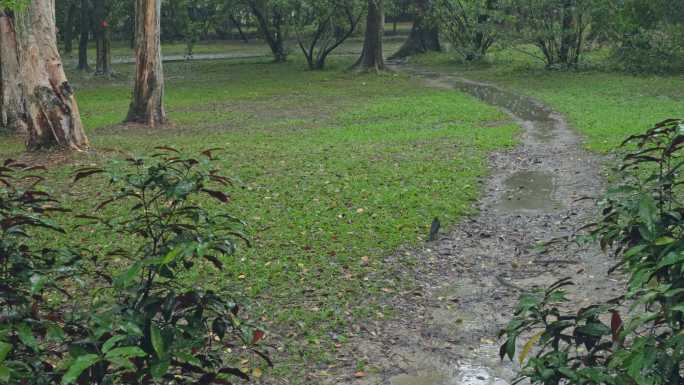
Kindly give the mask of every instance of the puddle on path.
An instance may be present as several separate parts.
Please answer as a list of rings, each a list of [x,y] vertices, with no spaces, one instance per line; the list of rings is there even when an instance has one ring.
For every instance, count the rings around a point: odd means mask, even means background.
[[[390,379],[390,385],[509,385],[506,381],[492,376],[485,368],[465,366],[459,368],[459,373],[456,377],[437,372],[428,372],[415,375],[400,375]]]
[[[558,207],[558,203],[554,201],[553,194],[555,189],[554,184],[553,177],[550,173],[534,171],[522,171],[514,174],[505,181],[505,191],[498,205],[499,208],[508,212],[526,210],[551,210]]]
[[[555,136],[558,122],[557,118],[552,111],[546,108],[531,98],[524,96],[489,85],[455,79],[449,79],[449,83],[456,89],[469,94],[489,104],[506,109],[526,124],[532,125],[533,129],[531,132],[533,138],[541,142],[546,143],[550,142]],[[437,79],[440,75],[433,75]]]

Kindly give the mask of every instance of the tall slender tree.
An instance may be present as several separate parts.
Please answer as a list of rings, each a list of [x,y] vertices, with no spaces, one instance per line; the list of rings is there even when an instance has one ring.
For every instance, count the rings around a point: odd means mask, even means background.
[[[408,38],[402,46],[391,58],[402,58],[413,55],[433,51],[437,52],[441,51],[441,47],[439,39],[439,28],[437,23],[431,22],[429,15],[431,8],[431,0],[414,0],[414,8],[415,16],[413,26]]]
[[[111,58],[111,36],[109,23],[108,19],[109,11],[105,0],[94,0],[93,9],[93,24],[96,43],[96,75],[109,76],[113,73]]]
[[[384,24],[385,18],[384,13],[383,0],[368,0],[368,10],[365,35],[363,49],[360,58],[354,66],[363,70],[372,70],[379,71],[385,69],[385,64],[383,54],[383,44]]]
[[[91,28],[91,4],[89,0],[80,0],[80,14],[79,33],[80,37],[79,42],[79,52],[78,69],[82,71],[89,71],[90,69],[88,62],[88,50],[89,36]]]
[[[11,57],[11,46],[16,43],[16,56],[20,65],[17,78],[21,88],[13,91],[21,97],[20,105],[23,109],[18,117],[27,132],[27,148],[34,149],[57,147],[66,149],[83,150],[88,147],[88,140],[84,132],[73,90],[66,78],[57,45],[54,0],[33,0],[11,12],[3,11],[2,72],[5,72],[6,58]],[[15,31],[14,43],[6,36],[12,36],[3,31]],[[5,86],[14,82],[3,82],[3,95]],[[11,63],[6,70],[12,71]]]
[[[73,46],[73,42],[76,20],[77,20],[78,12],[77,0],[70,0],[67,5],[66,17],[62,28],[62,32],[64,48],[64,53],[68,55],[72,54]]]
[[[135,51],[136,65],[135,82],[132,99],[126,121],[133,123],[138,123],[153,127],[166,123],[167,119],[163,103],[164,93],[164,79],[160,40],[161,0],[136,0],[135,16],[136,14],[135,31],[136,46]]]

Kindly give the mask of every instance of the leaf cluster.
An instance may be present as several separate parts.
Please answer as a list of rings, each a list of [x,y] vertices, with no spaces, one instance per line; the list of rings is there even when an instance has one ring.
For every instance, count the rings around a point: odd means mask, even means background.
[[[684,165],[684,120],[672,119],[659,123],[645,133],[628,138],[623,145],[630,150],[623,160],[620,183],[610,189],[600,202],[601,220],[586,227],[590,238],[596,240],[606,252],[611,252],[619,261],[613,270],[622,269],[630,279],[625,295],[610,302],[582,309],[575,315],[563,315],[560,304],[565,301],[561,289],[569,280],[562,281],[541,294],[523,296],[514,318],[503,333],[507,338],[501,353],[512,359],[516,351],[516,341],[522,334],[537,333],[527,344],[521,355],[521,363],[533,348],[537,353],[526,362],[520,378],[529,378],[534,384],[677,384],[683,382],[681,363],[684,359],[684,211],[681,169]],[[630,310],[623,317],[618,310],[626,307]]]
[[[245,322],[239,305],[226,293],[216,289],[218,276],[225,260],[235,253],[239,240],[246,240],[243,223],[221,208],[232,200],[224,190],[232,186],[232,182],[213,167],[215,150],[206,150],[198,157],[187,156],[170,147],[161,147],[149,158],[130,158],[123,162],[112,162],[107,168],[85,167],[75,173],[74,184],[93,177],[109,187],[92,215],[73,215],[83,222],[82,227],[117,234],[127,241],[113,250],[95,252],[95,245],[83,245],[85,250],[37,250],[28,230],[40,227],[64,236],[67,232],[45,216],[52,211],[61,210],[47,193],[36,189],[33,181],[25,191],[15,188],[14,171],[18,166],[9,161],[0,171],[0,180],[6,187],[0,191],[0,222],[4,235],[0,241],[0,261],[3,277],[0,323],[0,381],[16,385],[29,378],[29,384],[115,383],[138,384],[172,383],[177,384],[229,384],[231,378],[249,379],[248,355],[270,364],[269,357],[255,346],[265,337],[263,331]],[[98,214],[107,209],[118,210],[113,219],[104,219]]]

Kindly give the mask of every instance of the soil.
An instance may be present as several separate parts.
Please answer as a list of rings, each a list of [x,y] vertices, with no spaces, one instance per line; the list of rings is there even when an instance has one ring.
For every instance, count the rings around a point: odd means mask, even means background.
[[[403,385],[507,385],[516,376],[515,363],[500,360],[498,334],[512,315],[521,291],[546,286],[564,277],[571,277],[576,285],[569,292],[574,305],[585,306],[596,301],[616,297],[623,284],[606,276],[614,262],[597,249],[562,246],[538,247],[541,243],[573,234],[576,229],[590,222],[595,213],[594,202],[578,198],[600,195],[603,189],[602,158],[583,149],[581,137],[570,128],[562,116],[535,100],[494,86],[404,65],[393,68],[423,78],[429,86],[463,91],[505,110],[523,127],[518,147],[491,155],[492,174],[485,181],[478,215],[463,221],[436,241],[419,250],[407,251],[388,257],[387,263],[393,263],[409,254],[420,262],[409,272],[416,288],[386,301],[396,316],[389,320],[380,320],[364,324],[339,362],[364,362],[364,368],[342,364],[322,383],[363,385],[380,384]]]

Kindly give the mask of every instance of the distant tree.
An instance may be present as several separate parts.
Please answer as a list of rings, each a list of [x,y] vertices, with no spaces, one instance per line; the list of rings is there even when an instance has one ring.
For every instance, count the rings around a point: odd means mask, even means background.
[[[366,71],[371,70],[379,71],[385,69],[385,63],[383,53],[383,42],[385,15],[384,14],[383,0],[368,0],[368,10],[367,14],[365,36],[362,52],[360,57],[353,67]]]
[[[135,52],[136,64],[135,81],[132,99],[126,121],[129,122],[143,124],[153,128],[167,122],[167,119],[163,103],[164,95],[164,79],[160,40],[160,26],[161,0],[136,0],[136,28],[135,32],[136,40]]]
[[[6,2],[0,3],[2,36],[0,51],[0,71],[3,75],[3,121],[21,120],[12,124],[26,129],[27,134],[27,148],[32,149],[51,148],[56,147],[66,149],[83,150],[88,147],[88,141],[83,129],[74,92],[66,77],[57,45],[54,2],[50,0],[34,0],[21,4],[12,4],[12,9],[8,10]],[[9,94],[19,99],[20,110],[12,110],[13,106],[7,107],[4,97]],[[14,59],[20,64],[17,70],[14,69]],[[11,105],[17,100],[9,100]]]
[[[110,17],[111,11],[107,0],[94,0],[93,15],[93,24],[96,43],[96,75],[107,76],[111,76],[113,73],[111,51],[111,34]]]
[[[78,69],[82,71],[89,71],[90,69],[88,62],[88,47],[91,28],[91,14],[92,12],[90,0],[80,0],[80,10],[79,33],[80,37],[79,42],[79,52]]]
[[[401,58],[427,52],[433,51],[437,52],[441,51],[441,47],[439,39],[439,26],[430,16],[435,12],[432,10],[433,4],[433,0],[414,0],[414,5],[413,9],[414,17],[414,23],[408,38],[402,46],[391,58]]]
[[[609,39],[614,43],[614,59],[629,72],[650,72],[667,73],[684,71],[684,8],[678,0],[624,0],[609,8],[602,15],[601,24],[603,32],[608,25]],[[596,28],[593,23],[592,30]]]
[[[516,31],[522,42],[535,44],[540,50],[544,61],[548,67],[560,66],[565,67],[577,65],[584,50],[592,18],[592,13],[598,4],[607,0],[512,0],[507,7],[507,11],[516,17],[515,23],[510,31]]]
[[[295,26],[298,44],[304,54],[310,70],[319,70],[324,68],[327,57],[356,31],[363,15],[364,7],[361,1],[355,0],[303,0],[298,3],[295,9]]]
[[[253,15],[257,23],[260,33],[270,48],[272,52],[275,62],[286,62],[288,54],[286,46],[287,32],[292,12],[292,3],[286,0],[244,0],[250,11]]]
[[[62,34],[64,49],[65,54],[71,54],[73,50],[73,45],[74,33],[76,29],[76,23],[78,19],[78,5],[77,0],[70,0],[65,2],[65,15],[64,22],[60,30]]]
[[[496,39],[497,33],[496,27],[499,20],[498,5],[498,0],[475,0],[471,1],[451,0],[435,0],[435,4],[432,8],[433,17],[438,21],[447,39],[451,42],[454,49],[467,61],[476,61],[483,58]],[[544,0],[530,0],[534,1],[546,1]]]

